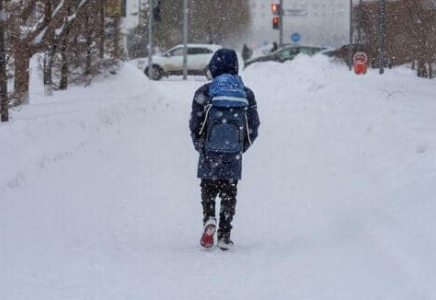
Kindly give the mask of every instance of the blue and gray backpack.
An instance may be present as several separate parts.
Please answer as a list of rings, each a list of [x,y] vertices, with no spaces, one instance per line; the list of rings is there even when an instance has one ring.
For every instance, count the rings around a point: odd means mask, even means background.
[[[238,75],[222,74],[214,79],[209,86],[209,94],[211,101],[205,108],[205,118],[200,133],[201,136],[205,134],[204,142],[205,150],[209,152],[235,154],[243,151],[245,136],[246,138],[247,118],[246,113],[248,106],[248,102],[244,84],[242,80]]]

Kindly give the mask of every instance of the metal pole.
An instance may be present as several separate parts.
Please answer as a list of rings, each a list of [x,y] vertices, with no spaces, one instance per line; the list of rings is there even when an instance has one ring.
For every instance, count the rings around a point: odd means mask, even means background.
[[[187,50],[188,30],[188,5],[187,0],[183,0],[183,42],[184,46],[183,51],[183,80],[187,80]]]
[[[151,80],[153,77],[153,61],[152,57],[153,53],[153,33],[154,15],[153,17],[154,0],[149,0],[149,27],[148,46],[148,76]]]
[[[349,69],[351,72],[352,68],[352,61],[353,55],[352,51],[353,37],[353,20],[352,16],[353,8],[353,0],[350,0],[350,6],[349,31],[349,35],[348,58]]]
[[[362,17],[362,0],[359,0],[359,3],[357,13],[357,28],[358,30],[357,35],[358,33],[357,40],[357,44],[360,45],[361,45],[361,31],[362,23],[361,25]]]
[[[138,28],[141,24],[141,12],[140,14],[141,7],[141,0],[138,0],[138,13],[137,11],[138,15]]]
[[[282,47],[283,45],[283,19],[284,15],[283,0],[280,0],[279,2],[280,6],[279,15],[279,46]]]
[[[379,40],[380,44],[379,53],[379,73],[382,74],[384,73],[385,47],[386,29],[386,5],[385,0],[380,0],[379,17]]]

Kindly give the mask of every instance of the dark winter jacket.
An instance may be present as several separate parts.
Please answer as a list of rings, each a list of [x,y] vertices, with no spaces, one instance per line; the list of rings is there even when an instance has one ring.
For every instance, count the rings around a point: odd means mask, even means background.
[[[203,179],[218,179],[237,180],[241,179],[242,167],[242,152],[238,155],[232,154],[224,154],[210,153],[206,152],[203,146],[203,142],[204,136],[200,136],[200,132],[205,116],[205,106],[211,102],[209,94],[209,83],[200,87],[195,93],[192,105],[190,124],[191,137],[195,148],[200,154],[197,177]],[[209,64],[209,70],[214,78],[225,73],[238,75],[238,62],[236,54],[233,50],[227,49],[219,49],[212,58]],[[250,141],[254,142],[258,134],[258,128],[260,124],[257,110],[257,106],[254,94],[252,90],[246,87],[247,99],[249,104],[247,114]],[[246,136],[243,152],[247,151],[250,146],[248,138]]]

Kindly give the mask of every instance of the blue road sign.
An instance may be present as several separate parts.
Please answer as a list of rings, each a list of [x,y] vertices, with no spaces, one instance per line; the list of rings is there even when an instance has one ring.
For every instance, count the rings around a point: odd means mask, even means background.
[[[290,37],[291,41],[295,43],[299,42],[301,39],[301,35],[297,32],[293,33],[292,33]]]

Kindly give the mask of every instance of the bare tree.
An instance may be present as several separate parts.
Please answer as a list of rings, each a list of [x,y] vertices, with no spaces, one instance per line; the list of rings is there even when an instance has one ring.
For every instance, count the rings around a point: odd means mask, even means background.
[[[189,42],[204,43],[214,42],[229,46],[242,46],[241,36],[244,36],[250,25],[250,8],[248,0],[235,0],[231,1],[209,0],[189,0],[188,37]],[[160,8],[161,20],[156,23],[153,44],[165,49],[182,42],[183,38],[182,31],[183,23],[183,18],[182,1],[160,1]],[[132,30],[130,43],[132,56],[142,56],[147,55],[145,47],[148,37],[145,33],[148,31],[148,5],[139,14],[143,16],[144,22],[139,27]]]
[[[43,68],[43,80],[45,93],[48,97],[53,95],[53,81],[52,74],[53,62],[56,51],[57,43],[56,36],[53,30],[47,38],[47,48],[44,55]],[[47,13],[53,15],[53,7],[55,7],[55,1],[51,0],[46,0]]]
[[[83,10],[74,22],[65,22],[67,25],[60,48],[61,59],[57,58],[58,62],[56,71],[61,73],[61,81],[59,84],[59,89],[65,89],[67,82],[78,83],[84,83],[87,87],[95,76],[99,73],[101,68],[107,67],[111,64],[113,65],[116,61],[113,49],[114,41],[108,38],[113,37],[114,31],[120,31],[120,28],[115,29],[112,25],[112,17],[105,18],[103,8],[104,0],[99,1],[91,1],[87,6],[86,10]],[[104,57],[105,50],[112,50],[107,52],[112,54],[112,58],[108,59]]]
[[[244,34],[250,23],[250,9],[247,0],[241,0],[226,1],[216,0],[207,0],[197,1],[190,0],[190,27],[192,28],[189,33],[190,40],[194,41],[211,42],[215,43],[232,44],[240,43],[241,38]]]
[[[60,42],[61,67],[59,87],[60,90],[66,90],[68,86],[69,63],[68,56],[67,51],[68,53],[69,45],[68,41],[70,37],[70,28],[71,24],[68,19],[69,18],[65,18],[64,24],[65,28],[65,30]],[[69,15],[71,11],[69,7],[67,14]]]
[[[5,49],[5,34],[3,0],[0,0],[0,106],[1,122],[6,122],[9,120],[8,109],[9,104],[7,88],[6,60]]]
[[[436,52],[435,41],[435,35],[436,15],[434,9],[429,9],[425,4],[425,0],[415,1],[417,0],[405,0],[404,6],[406,8],[409,19],[412,24],[411,29],[413,33],[414,41],[412,49],[414,54],[414,58],[417,62],[417,75],[420,77],[432,77],[432,70],[431,66],[434,61]]]
[[[81,10],[85,9],[87,5],[91,0],[80,0],[79,2],[74,0],[49,1],[34,1],[19,0],[10,3],[9,10],[10,37],[14,54],[15,67],[14,90],[13,98],[16,104],[27,104],[29,101],[29,65],[30,59],[37,51],[44,51],[54,40],[59,40],[65,31],[65,20],[71,22],[76,19]]]
[[[394,60],[395,64],[416,63],[417,69],[417,75],[421,77],[432,77],[432,70],[431,66],[435,59],[436,49],[436,7],[431,6],[429,0],[404,0],[400,1],[390,1],[386,2],[387,20],[386,29],[387,33],[386,40],[386,56]],[[378,49],[378,34],[377,30],[378,18],[378,2],[368,2],[362,5],[362,28],[364,32],[364,36],[372,54],[377,53]]]

